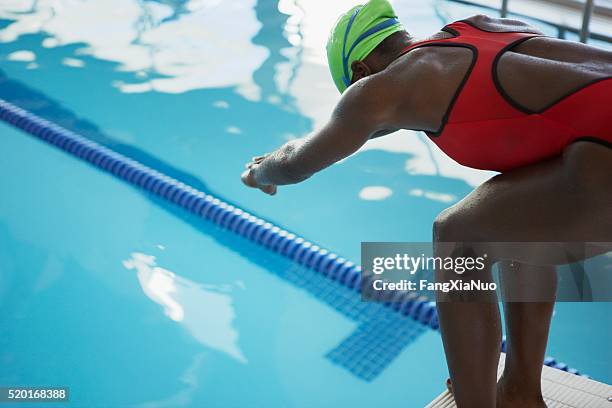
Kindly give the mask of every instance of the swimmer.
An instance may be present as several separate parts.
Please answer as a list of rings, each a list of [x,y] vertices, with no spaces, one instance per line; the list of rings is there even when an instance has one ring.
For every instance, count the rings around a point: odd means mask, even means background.
[[[372,0],[343,14],[332,29],[326,49],[333,82],[343,95],[326,125],[305,138],[290,141],[270,154],[254,157],[241,177],[244,184],[274,196],[277,186],[298,183],[358,151],[368,140],[402,129],[421,130],[453,160],[465,166],[500,172],[436,218],[433,228],[434,249],[439,256],[451,256],[443,242],[473,243],[476,252],[489,253],[491,265],[500,262],[502,280],[516,286],[525,281],[551,293],[541,302],[504,302],[508,338],[505,370],[499,382],[496,376],[501,340],[500,312],[495,298],[486,302],[437,299],[440,327],[455,400],[459,408],[544,407],[540,379],[553,307],[556,281],[554,265],[580,260],[610,250],[599,244],[571,245],[572,242],[612,242],[612,66],[612,52],[583,44],[548,37],[524,22],[478,15],[449,24],[426,39],[415,39],[404,29],[387,0]],[[489,242],[560,242],[553,250],[530,251],[528,246],[490,246]],[[452,278],[439,270],[436,278],[442,281]]]

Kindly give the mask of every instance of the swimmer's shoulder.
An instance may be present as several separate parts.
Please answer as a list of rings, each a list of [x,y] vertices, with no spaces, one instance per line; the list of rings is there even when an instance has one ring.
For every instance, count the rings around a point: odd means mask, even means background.
[[[432,43],[425,46],[415,48],[400,57],[390,65],[383,73],[388,77],[389,81],[394,81],[401,80],[406,84],[415,85],[427,85],[430,90],[432,85],[439,84],[445,86],[444,82],[444,78],[456,70],[464,72],[469,67],[473,60],[473,53],[470,49],[463,47],[436,46],[436,43]],[[440,39],[447,38],[450,34],[447,32],[439,32]],[[428,39],[436,39],[438,32]]]
[[[506,18],[500,18],[492,17],[482,14],[478,14],[459,21],[467,23],[483,31],[492,32],[522,32],[543,35],[545,34],[535,27],[525,22],[518,20]]]
[[[379,93],[381,102],[386,107],[396,127],[407,129],[436,129],[439,117],[443,115],[448,105],[448,100],[455,94],[456,90],[468,71],[473,59],[473,54],[471,50],[463,47],[438,47],[434,45],[414,49],[398,58],[383,71],[371,77],[367,84],[384,91]]]

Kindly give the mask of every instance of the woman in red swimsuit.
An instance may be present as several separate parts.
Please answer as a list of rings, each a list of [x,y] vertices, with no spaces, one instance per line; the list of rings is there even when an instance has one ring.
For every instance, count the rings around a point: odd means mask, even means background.
[[[555,281],[554,266],[609,251],[606,244],[612,242],[612,52],[578,43],[549,38],[522,22],[479,15],[450,24],[426,40],[417,41],[404,30],[395,30],[362,59],[352,61],[345,53],[355,45],[342,44],[342,80],[334,79],[342,92],[347,88],[327,125],[310,136],[289,142],[271,154],[254,158],[241,178],[246,185],[274,195],[278,185],[298,183],[355,152],[368,140],[400,129],[422,130],[449,156],[465,166],[501,172],[454,206],[440,214],[434,223],[434,239],[438,256],[458,256],[439,243],[459,242],[472,253],[488,253],[490,263],[500,262],[502,277],[515,287],[539,285],[550,293],[546,301],[526,303],[506,302],[505,309],[508,339],[505,372],[498,383],[496,375],[501,339],[501,324],[496,298],[485,302],[446,302],[465,299],[465,294],[438,302],[440,325],[455,398],[459,407],[545,407],[540,388],[540,377],[554,301]],[[338,38],[362,40],[394,24],[395,15],[374,16],[381,22],[363,33],[350,34],[351,27],[372,1],[351,11]],[[540,251],[529,245],[494,245],[490,242],[557,242]],[[437,280],[451,279],[453,274],[437,271]],[[490,265],[480,277],[490,280]]]

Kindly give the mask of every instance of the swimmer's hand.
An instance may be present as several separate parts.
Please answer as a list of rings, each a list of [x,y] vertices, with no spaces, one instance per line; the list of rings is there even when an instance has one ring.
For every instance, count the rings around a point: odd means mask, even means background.
[[[261,185],[257,183],[255,179],[254,174],[266,155],[258,156],[253,158],[251,162],[246,165],[246,170],[242,173],[241,178],[243,183],[247,186],[253,188],[257,188],[269,195],[275,195],[277,192],[277,185]]]

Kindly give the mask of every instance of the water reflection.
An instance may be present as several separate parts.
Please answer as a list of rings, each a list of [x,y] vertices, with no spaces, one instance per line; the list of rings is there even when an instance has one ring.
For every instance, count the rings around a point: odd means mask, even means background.
[[[75,53],[118,63],[118,69],[139,74],[140,80],[115,82],[115,86],[123,92],[129,93],[153,91],[171,93],[178,93],[200,88],[235,86],[250,97],[256,97],[259,91],[252,77],[255,70],[261,66],[269,53],[265,47],[253,44],[251,40],[262,28],[254,13],[255,0],[231,1],[209,0],[197,0],[174,2],[107,0],[103,1],[43,0],[28,2],[20,0],[4,0],[0,6],[0,18],[16,20],[0,32],[0,42],[13,42],[21,35],[46,32],[49,36],[43,45],[49,47],[71,44],[85,44]]]
[[[123,266],[129,270],[136,270],[138,279],[143,291],[149,298],[163,307],[165,315],[174,321],[183,325],[192,334],[194,338],[207,347],[223,352],[241,363],[247,363],[246,358],[238,345],[239,334],[233,323],[236,317],[232,298],[229,294],[233,291],[233,286],[201,285],[177,275],[173,272],[158,266],[155,256],[134,252],[129,259],[123,261]]]
[[[451,194],[444,193],[432,191],[428,191],[421,189],[411,189],[408,194],[415,197],[423,197],[431,200],[449,204],[457,201],[457,197]]]
[[[35,60],[36,58],[35,54],[32,52],[27,50],[24,50],[20,51],[16,51],[11,53],[7,56],[7,60],[12,61],[31,62]]]
[[[84,61],[79,59],[66,57],[67,58],[62,59],[62,64],[70,67],[77,68],[82,68],[86,65]]]
[[[359,198],[363,200],[373,201],[382,200],[387,198],[392,195],[393,191],[389,188],[384,186],[367,186],[362,189],[359,193]]]

